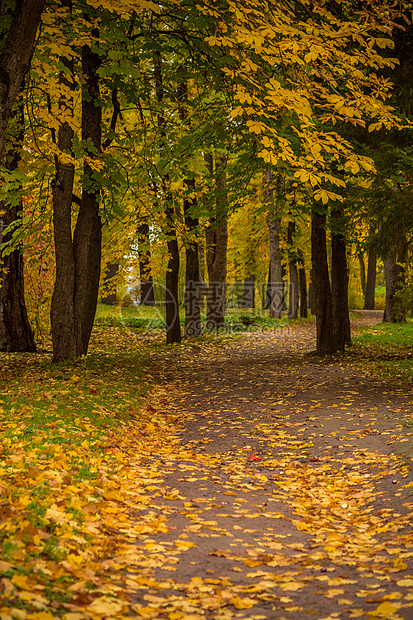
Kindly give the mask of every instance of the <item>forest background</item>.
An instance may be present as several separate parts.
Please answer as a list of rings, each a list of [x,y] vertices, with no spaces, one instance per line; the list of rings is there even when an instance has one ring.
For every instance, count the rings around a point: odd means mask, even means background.
[[[184,315],[183,336],[200,337],[204,328],[204,296],[206,300],[206,330],[224,329],[226,305],[241,306],[280,317],[287,300],[289,317],[306,316],[309,280],[311,309],[316,315],[318,353],[336,352],[350,342],[349,299],[351,307],[384,308],[384,321],[404,321],[412,306],[410,250],[412,182],[411,173],[412,4],[404,2],[265,2],[217,2],[75,1],[1,1],[0,114],[2,273],[0,328],[2,351],[32,351],[51,329],[54,361],[68,360],[86,354],[99,298],[108,301],[116,288],[122,306],[142,302],[163,309],[168,344],[182,340],[179,308]]]

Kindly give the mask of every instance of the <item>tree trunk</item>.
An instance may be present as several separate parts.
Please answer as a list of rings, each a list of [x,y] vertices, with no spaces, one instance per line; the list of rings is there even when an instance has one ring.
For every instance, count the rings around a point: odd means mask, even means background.
[[[268,272],[267,281],[265,287],[265,293],[263,296],[263,308],[268,310],[271,306],[271,260],[269,261]]]
[[[66,121],[59,127],[57,141],[58,150],[61,155],[55,157],[55,177],[52,184],[54,243],[55,249],[56,273],[51,306],[51,329],[53,348],[53,361],[59,361],[76,358],[75,309],[75,261],[72,237],[72,209],[74,174],[74,165],[67,160],[72,151],[74,132],[71,125]],[[66,116],[73,116],[73,94],[75,87],[73,77],[74,64],[73,60],[62,57],[61,61],[67,71],[60,71],[59,82],[64,93],[59,102],[59,111]],[[71,10],[71,0],[63,0],[62,4]]]
[[[396,299],[395,297],[396,285],[398,273],[398,267],[395,260],[388,258],[383,261],[386,287],[386,294],[385,307],[383,317],[383,322],[396,322],[397,320],[395,314]]]
[[[101,299],[101,303],[107,305],[116,305],[117,301],[117,297],[116,290],[117,289],[113,290],[113,283],[111,282],[116,276],[119,270],[119,263],[113,263],[106,266],[106,271],[104,275],[104,291],[105,289],[105,283],[108,282],[110,292],[106,293]]]
[[[294,241],[296,229],[295,221],[291,221],[288,223],[287,238],[289,261],[289,297],[288,318],[292,319],[296,319],[298,314],[299,288],[299,281],[297,265],[297,253],[294,245]]]
[[[384,268],[386,287],[386,303],[383,318],[383,322],[404,322],[406,319],[407,309],[406,304],[399,294],[405,285],[405,265],[407,261],[408,245],[404,228],[400,223],[393,231],[393,247],[384,261]]]
[[[360,273],[360,277],[361,285],[363,296],[365,296],[366,292],[366,271],[365,267],[364,256],[360,246],[360,244],[356,244],[358,260],[359,261]]]
[[[34,48],[36,35],[44,5],[44,0],[19,0],[15,5],[10,26],[0,54],[0,165],[3,161],[5,154],[6,131],[15,101],[18,96],[23,80],[29,68]]]
[[[82,48],[82,70],[84,82],[82,97],[82,141],[86,146],[88,162],[84,164],[82,195],[72,242],[71,229],[71,206],[73,199],[73,190],[74,168],[71,163],[56,161],[56,176],[53,182],[53,196],[56,263],[56,281],[53,295],[51,312],[53,349],[53,361],[60,361],[86,355],[96,310],[100,278],[102,229],[99,214],[100,182],[98,173],[89,162],[99,156],[101,149],[101,108],[99,104],[99,79],[97,74],[100,64],[99,55],[86,44]],[[59,128],[58,141],[59,151],[70,154],[72,149],[73,131],[67,122]],[[60,77],[62,85],[68,89],[65,99],[60,101],[60,109],[70,114],[73,106],[72,95],[74,81],[63,72]],[[69,73],[73,75],[73,60],[62,59]],[[92,37],[98,39],[99,33],[92,29]],[[64,6],[70,6],[70,0],[63,0]]]
[[[226,167],[226,155],[218,154],[216,158],[216,165],[215,216],[210,219],[210,226],[206,232],[206,239],[207,251],[206,256],[208,276],[207,303],[207,329],[216,331],[225,323],[225,294],[227,263],[227,247],[228,241],[227,210],[228,204],[225,165]]]
[[[329,278],[326,239],[326,213],[318,213],[315,209],[312,216],[311,231],[312,274],[312,281],[314,289],[314,302],[316,319],[317,345],[316,344],[317,353],[322,354],[334,353],[336,350],[334,329],[332,297]]]
[[[384,265],[385,280],[386,286],[386,299],[385,308],[383,316],[383,322],[404,322],[406,319],[406,309],[398,298],[397,293],[400,288],[404,283],[404,268],[396,259],[388,258],[383,261]]]
[[[335,345],[336,350],[343,351],[346,344],[351,344],[351,333],[349,316],[348,295],[348,271],[345,238],[343,232],[345,223],[339,207],[335,206],[332,209],[332,222],[331,245],[332,252],[331,259],[331,287],[333,310]]]
[[[270,274],[269,280],[270,298],[270,316],[276,318],[281,318],[282,314],[284,296],[283,295],[282,266],[281,260],[280,241],[281,217],[275,215],[274,209],[273,190],[271,186],[271,182],[272,176],[271,169],[267,169],[264,176],[264,197],[268,207],[267,222],[269,233]]]
[[[192,338],[201,336],[201,310],[203,295],[201,278],[199,264],[198,243],[195,239],[191,239],[186,245],[185,297],[185,325],[184,332],[185,338]],[[195,190],[195,179],[186,180],[187,189],[191,191],[191,196],[184,199],[184,208],[185,224],[190,236],[196,235],[198,224],[198,219],[192,216],[193,210],[196,205]]]
[[[168,238],[167,242],[168,254],[168,260],[166,276],[166,294],[165,298],[166,306],[165,314],[166,328],[166,336],[167,344],[181,343],[181,333],[179,315],[178,289],[180,260],[178,243],[174,223],[174,213],[172,200],[169,198],[165,212],[166,217]]]
[[[172,198],[169,187],[169,178],[167,174],[161,175],[162,188],[165,205],[165,218],[166,222],[165,231],[167,238],[168,259],[166,275],[165,308],[166,334],[167,344],[181,343],[181,333],[179,315],[179,306],[178,289],[180,261],[178,244],[174,219],[175,216]],[[156,50],[153,54],[154,81],[156,97],[158,104],[161,105],[164,97],[162,62],[160,51]],[[158,127],[160,134],[161,147],[166,149],[166,120],[160,109],[157,116]]]
[[[377,264],[376,254],[370,250],[368,257],[367,276],[365,296],[364,305],[364,309],[371,310],[375,310],[375,292]]]
[[[98,296],[101,264],[102,228],[99,212],[100,192],[100,173],[94,170],[90,164],[85,163],[83,173],[83,187],[80,207],[73,238],[75,262],[75,318],[77,349],[77,356],[86,355],[95,316]],[[82,143],[92,145],[88,150],[89,159],[93,160],[101,154],[101,125],[102,109],[99,104],[100,98],[98,70],[101,63],[99,55],[87,45],[83,45],[82,50],[82,73],[84,80],[84,90],[82,100]],[[99,35],[98,31],[92,29],[92,36],[98,40]]]
[[[186,259],[185,282],[185,295],[184,299],[185,313],[185,321],[184,334],[185,338],[192,338],[201,336],[201,307],[203,299],[202,287],[199,263],[199,254],[197,238],[197,232],[199,221],[194,215],[194,211],[196,207],[197,203],[195,192],[195,179],[185,179],[185,186],[187,193],[184,199],[184,212],[185,224],[189,238],[185,245]],[[177,91],[179,114],[183,125],[187,124],[188,114],[188,86],[186,80],[181,77],[179,81]],[[178,67],[178,74],[182,77],[183,67]]]
[[[24,273],[22,249],[20,245],[11,251],[2,251],[0,278],[1,282],[0,297],[0,350],[14,352],[34,352],[36,348],[32,330],[28,319],[24,293]],[[24,118],[23,101],[21,96],[13,113],[16,124],[15,134],[12,141],[13,146],[5,144],[7,149],[4,166],[11,173],[17,170],[20,162],[20,151],[22,147],[24,136]],[[12,225],[13,231],[17,230],[21,225],[23,206],[21,198],[18,205],[11,205],[4,201],[0,201],[0,244],[6,244],[12,240],[12,232],[4,233],[7,228]]]
[[[153,282],[151,267],[151,256],[149,230],[150,230],[148,222],[142,222],[138,228],[138,241],[139,263],[140,276],[141,298],[141,304],[147,306],[151,306],[155,305]]]
[[[244,278],[243,288],[242,307],[244,308],[248,308],[255,309],[255,275],[251,274]]]
[[[301,261],[299,269],[299,276],[300,298],[300,318],[307,318],[308,314],[307,290],[307,283],[305,267]]]

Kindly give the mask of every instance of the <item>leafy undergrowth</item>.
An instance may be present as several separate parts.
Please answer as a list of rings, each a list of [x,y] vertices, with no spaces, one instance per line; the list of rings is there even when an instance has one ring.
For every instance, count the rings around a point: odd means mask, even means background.
[[[405,323],[380,323],[372,327],[363,330],[353,338],[353,346],[348,351],[348,357],[369,365],[372,372],[383,378],[400,383],[409,388],[413,386],[413,322],[409,321]]]
[[[67,619],[76,620],[80,609],[93,618],[122,610],[122,595],[118,593],[105,564],[112,554],[118,536],[131,540],[148,529],[153,532],[164,527],[163,522],[151,514],[136,518],[136,510],[147,510],[148,500],[143,490],[147,473],[142,469],[142,480],[135,469],[133,481],[125,478],[124,463],[141,451],[154,450],[159,442],[163,442],[168,421],[165,417],[158,419],[154,408],[139,411],[140,403],[153,378],[139,356],[124,352],[137,344],[126,330],[95,333],[95,354],[76,363],[52,365],[46,357],[5,354],[1,358],[0,439],[0,542],[2,551],[0,565],[0,616],[2,620],[31,618],[42,620],[65,614]],[[98,351],[104,340],[110,348]],[[115,593],[116,602],[110,602]]]

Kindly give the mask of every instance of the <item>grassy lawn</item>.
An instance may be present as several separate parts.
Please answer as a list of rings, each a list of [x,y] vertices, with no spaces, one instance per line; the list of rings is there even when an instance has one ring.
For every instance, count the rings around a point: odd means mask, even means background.
[[[157,420],[156,413],[140,411],[141,400],[153,384],[153,377],[144,359],[136,349],[136,340],[128,330],[116,328],[105,329],[98,327],[93,336],[90,356],[73,363],[51,365],[49,357],[39,355],[1,354],[0,379],[0,540],[2,552],[0,562],[0,613],[3,620],[29,618],[47,620],[54,616],[46,610],[68,604],[80,595],[71,586],[79,581],[78,570],[87,565],[91,572],[86,588],[94,589],[94,564],[98,565],[105,556],[101,526],[102,502],[109,499],[123,499],[119,493],[119,468],[128,455],[127,437],[142,438],[147,433],[161,432],[165,421]],[[120,503],[116,510],[117,520],[128,520],[125,504]]]
[[[413,321],[409,318],[406,323],[380,323],[376,326],[365,329],[353,337],[353,347],[347,351],[350,358],[368,364],[372,371],[380,376],[401,384],[405,387],[412,387],[413,383]]]
[[[164,311],[162,307],[132,306],[123,307],[119,306],[107,306],[99,304],[97,310],[95,324],[105,326],[121,325],[138,330],[148,330],[150,336],[163,335],[165,328]],[[225,325],[222,331],[227,333],[279,328],[289,324],[288,318],[277,319],[271,318],[268,310],[261,310],[254,312],[247,309],[235,308],[228,308],[226,312]],[[207,331],[205,326],[206,320],[205,313],[201,313],[201,322],[204,335]],[[185,321],[183,308],[179,312],[182,329]]]

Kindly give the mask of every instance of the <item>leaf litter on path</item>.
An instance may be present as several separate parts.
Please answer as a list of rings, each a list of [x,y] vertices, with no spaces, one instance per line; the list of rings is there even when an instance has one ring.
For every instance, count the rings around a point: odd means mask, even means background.
[[[90,458],[87,446],[73,448],[75,455],[60,454],[61,462],[45,458],[40,480],[29,459],[15,449],[3,466],[6,491],[3,546],[7,552],[1,564],[1,620],[45,620],[62,616],[67,620],[133,617],[178,620],[250,618],[304,619],[367,618],[412,619],[413,593],[412,479],[403,455],[394,453],[394,443],[410,438],[398,420],[384,416],[392,409],[408,410],[408,396],[380,384],[363,372],[340,363],[319,361],[304,355],[314,344],[311,330],[298,327],[284,341],[264,332],[219,346],[207,344],[153,355],[153,372],[165,376],[165,383],[148,395],[139,424],[126,426],[123,433],[112,433],[106,458],[95,463],[96,477],[88,484],[64,480],[76,457]],[[41,528],[21,518],[30,499],[30,484],[37,488],[44,475],[48,480],[48,488],[60,490],[43,515]],[[56,539],[57,554],[43,553],[48,535]],[[12,479],[20,490],[13,496],[8,485]],[[60,581],[62,593],[61,601],[55,594]],[[19,488],[19,475],[29,484]],[[77,521],[76,509],[84,515]]]

